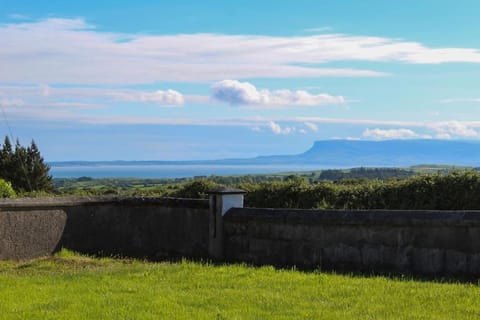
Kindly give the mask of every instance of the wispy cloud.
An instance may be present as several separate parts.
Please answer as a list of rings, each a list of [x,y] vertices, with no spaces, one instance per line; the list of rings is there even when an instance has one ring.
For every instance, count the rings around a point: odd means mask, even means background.
[[[355,77],[385,76],[383,72],[351,68],[325,68],[318,65],[339,61],[358,61],[385,62],[392,61],[419,64],[429,64],[453,62],[480,63],[480,51],[475,48],[432,48],[416,42],[380,37],[327,34],[291,37],[283,37],[248,35],[202,34],[163,35],[124,34],[101,31],[81,19],[67,19],[52,18],[34,22],[0,24],[0,38],[2,42],[0,49],[0,82],[11,83],[128,84],[150,83],[160,81],[218,81],[224,79],[239,79],[264,77],[275,78],[340,76]]]
[[[88,114],[80,110],[106,108],[103,104],[63,101],[59,101],[52,103],[30,103],[20,99],[6,99],[0,93],[0,106],[4,109],[9,120],[15,121],[31,120],[35,121],[88,124],[93,125],[153,125],[204,126],[225,126],[246,127],[253,131],[260,131],[267,130],[279,135],[284,135],[296,133],[306,133],[307,128],[314,132],[318,129],[319,124],[325,124],[365,128],[362,135],[365,138],[381,139],[426,138],[434,137],[438,139],[461,138],[480,138],[480,121],[402,121],[363,119],[334,118],[290,116],[261,116],[210,118],[164,117],[120,115],[113,112],[108,115],[94,114]]]
[[[11,13],[13,14],[9,14],[6,16],[10,19],[15,20],[28,20],[31,18],[27,15],[16,13]]]
[[[186,97],[181,93],[172,89],[150,91],[130,89],[114,89],[102,88],[80,87],[53,87],[46,85],[38,86],[6,86],[0,87],[1,92],[5,95],[10,96],[34,99],[45,102],[45,101],[58,102],[67,99],[76,100],[76,103],[84,103],[85,100],[96,99],[110,101],[131,102],[156,104],[162,106],[179,106],[185,103]],[[202,100],[198,97],[194,96],[192,100],[198,101]]]
[[[98,31],[90,24],[81,19],[66,19],[52,18],[36,22],[14,23],[0,25],[0,37],[4,45],[0,49],[0,82],[27,83],[113,84],[129,84],[150,83],[160,81],[186,81],[207,82],[230,78],[269,77],[285,78],[290,77],[359,76],[381,76],[386,74],[376,71],[345,68],[319,68],[293,65],[297,63],[317,61],[308,57],[312,54],[306,46],[312,39],[261,36],[208,34],[161,35],[122,34]]]
[[[304,125],[312,131],[315,132],[319,131],[318,130],[318,125],[314,123],[310,122],[304,122]]]
[[[296,106],[312,106],[328,104],[342,104],[346,100],[341,96],[334,96],[326,94],[312,94],[303,90],[292,91],[287,89],[271,91],[266,89],[258,90],[255,86],[248,82],[242,82],[235,80],[224,80],[214,84],[211,88],[211,95],[216,100],[234,105],[245,105],[261,107]]]
[[[446,99],[440,100],[440,102],[445,104],[458,103],[466,103],[470,102],[475,103],[480,103],[480,98],[455,98],[453,99]]]
[[[13,106],[14,107],[22,106],[26,103],[21,99],[15,98],[1,98],[0,96],[0,106],[3,107],[9,107]]]
[[[261,127],[268,126],[269,122],[280,123],[297,123],[301,124],[308,122],[317,124],[324,123],[331,124],[369,126],[394,126],[425,127],[428,123],[419,122],[389,121],[361,119],[326,118],[318,117],[292,117],[270,116],[227,117],[211,119],[181,118],[153,117],[110,115],[107,116],[97,115],[92,116],[86,115],[79,116],[73,113],[66,115],[61,119],[57,117],[51,118],[51,113],[35,107],[37,105],[27,105],[23,103],[21,106],[11,106],[6,109],[8,116],[15,117],[21,111],[22,117],[26,117],[35,120],[60,120],[83,123],[98,124],[163,124],[186,125],[213,126],[236,126]],[[480,121],[478,121],[478,127],[480,127]]]
[[[366,138],[372,138],[377,140],[390,139],[409,139],[422,137],[412,130],[404,128],[394,129],[378,129],[380,128],[371,129],[367,128],[363,133],[362,136]]]
[[[321,33],[334,30],[332,29],[334,28],[327,26],[323,26],[319,27],[311,28],[304,29],[305,32],[314,33]]]
[[[89,103],[69,102],[54,102],[56,103],[51,103],[47,105],[40,104],[32,105],[31,103],[30,107],[40,107],[44,108],[53,107],[63,108],[80,109],[103,109],[106,107],[104,106],[99,104]],[[49,110],[47,109],[47,110],[43,109],[45,111]]]

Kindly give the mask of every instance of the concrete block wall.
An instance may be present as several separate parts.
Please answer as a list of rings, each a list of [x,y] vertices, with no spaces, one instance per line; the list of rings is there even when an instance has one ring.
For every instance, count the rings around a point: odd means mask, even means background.
[[[29,210],[25,211],[0,211],[0,260],[22,260],[34,258],[52,253],[58,245],[64,229],[67,217],[63,210]]]
[[[371,273],[411,274],[417,276],[480,278],[480,211],[359,211],[270,209],[243,208],[243,191],[234,189],[213,190],[210,200],[97,197],[0,200],[0,259],[28,259],[49,254],[62,247],[84,253],[110,256],[114,255],[159,260],[179,258],[210,259],[221,262],[241,262],[282,267],[296,266],[300,268]]]
[[[208,256],[209,205],[207,200],[159,198],[86,197],[65,197],[59,198],[17,199],[0,201],[0,259],[26,259],[49,254],[61,247],[84,253],[110,256],[114,255],[157,260],[183,257],[194,258],[204,258]],[[33,249],[32,243],[43,244],[41,250]]]
[[[480,277],[480,211],[325,211],[273,209],[234,208],[228,211],[224,217],[224,260],[231,262],[245,262],[257,265],[293,266],[341,271],[406,274],[429,276]]]

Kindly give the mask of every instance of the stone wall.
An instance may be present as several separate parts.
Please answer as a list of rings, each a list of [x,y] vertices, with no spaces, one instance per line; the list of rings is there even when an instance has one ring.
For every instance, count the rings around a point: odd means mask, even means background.
[[[476,277],[480,276],[480,211],[436,211],[327,211],[271,209],[231,208],[224,217],[224,259],[231,262],[244,262],[260,265],[266,264],[284,267],[295,265],[302,268],[373,273],[410,274],[420,276],[437,276]]]
[[[0,259],[27,259],[37,256],[50,254],[53,250],[63,247],[76,251],[89,254],[126,256],[140,258],[159,259],[185,257],[197,259],[208,256],[208,201],[202,200],[160,198],[130,198],[108,197],[99,198],[77,197],[62,198],[17,199],[0,201]],[[32,248],[33,242],[41,249]]]

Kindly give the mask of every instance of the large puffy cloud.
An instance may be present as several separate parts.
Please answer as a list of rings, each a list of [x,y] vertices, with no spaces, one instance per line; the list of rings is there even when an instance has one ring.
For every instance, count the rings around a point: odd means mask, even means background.
[[[293,91],[285,89],[272,91],[264,89],[258,90],[255,86],[248,82],[242,82],[235,80],[224,80],[214,84],[211,88],[211,94],[214,99],[234,105],[248,105],[265,107],[284,106],[310,106],[328,104],[340,104],[346,102],[342,96],[334,96],[326,94],[311,94],[306,91],[300,90]]]
[[[17,83],[40,83],[127,84],[150,83],[158,81],[216,81],[229,78],[234,79],[261,77],[278,78],[297,77],[352,76],[381,76],[386,74],[377,71],[346,68],[321,68],[317,64],[339,61],[391,61],[426,64],[452,62],[480,63],[480,51],[474,48],[431,48],[419,43],[380,37],[356,36],[341,34],[327,34],[291,37],[208,34],[161,35],[123,34],[100,31],[81,19],[66,19],[51,18],[35,22],[0,24],[0,38],[2,42],[0,49],[0,82]]]
[[[211,88],[211,93],[212,97],[220,101],[225,102],[236,105],[251,104],[260,104],[265,102],[268,98],[265,94],[258,91],[255,86],[247,82],[241,82],[234,80],[224,80],[214,84]]]

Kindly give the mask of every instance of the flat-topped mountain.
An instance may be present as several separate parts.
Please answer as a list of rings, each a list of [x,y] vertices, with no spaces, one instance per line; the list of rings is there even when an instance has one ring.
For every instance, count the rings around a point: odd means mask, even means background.
[[[431,140],[397,140],[375,141],[353,140],[328,140],[316,141],[310,149],[303,153],[297,155],[265,156],[249,159],[237,160],[243,163],[252,163],[265,164],[269,163],[282,164],[317,164],[322,166],[341,167],[374,166],[409,166],[421,164],[443,164],[469,166],[480,166],[480,141],[450,140]]]
[[[319,161],[323,164],[328,165],[340,164],[350,166],[408,166],[418,164],[446,164],[472,166],[478,166],[480,163],[480,141],[444,140],[432,140],[398,140],[376,141],[331,140],[319,141],[315,142],[311,149],[302,154],[298,155],[298,159],[301,159],[307,163],[315,162]]]

